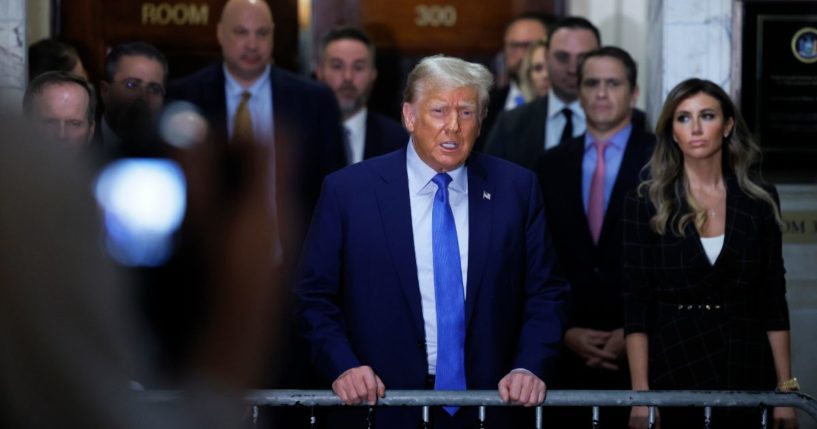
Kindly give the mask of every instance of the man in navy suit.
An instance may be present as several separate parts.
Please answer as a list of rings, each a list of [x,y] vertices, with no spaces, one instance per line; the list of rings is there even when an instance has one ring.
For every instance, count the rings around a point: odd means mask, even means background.
[[[348,165],[370,158],[387,153],[404,146],[408,139],[408,135],[400,123],[386,116],[367,109],[366,105],[377,76],[375,65],[375,47],[365,32],[355,27],[338,27],[329,31],[322,40],[318,66],[315,70],[317,78],[328,85],[333,91],[340,107],[346,134],[345,145]]]
[[[454,58],[438,56],[423,59],[409,75],[402,109],[403,121],[412,138],[405,148],[349,167],[326,178],[307,240],[302,273],[297,289],[298,310],[314,367],[346,404],[373,403],[389,389],[497,389],[501,399],[530,407],[544,400],[547,380],[557,357],[564,318],[563,297],[569,286],[554,274],[555,259],[546,228],[540,190],[533,173],[505,161],[471,151],[487,104],[492,77],[486,68]],[[383,408],[374,412],[378,427],[415,429],[421,417],[419,409]],[[433,409],[432,426],[440,428],[477,427],[476,409]],[[365,418],[354,409],[336,411],[329,416],[329,427],[351,427]],[[507,411],[489,409],[488,427],[509,427]]]
[[[638,94],[636,65],[628,53],[616,47],[606,47],[587,53],[578,68],[578,95],[587,120],[587,132],[580,137],[545,152],[538,169],[544,196],[547,219],[561,266],[571,285],[570,315],[564,341],[565,350],[560,358],[559,370],[551,386],[560,389],[629,389],[629,373],[627,369],[623,335],[623,319],[621,255],[623,247],[621,222],[622,208],[626,194],[638,186],[641,168],[646,164],[655,144],[655,136],[644,131],[642,126],[633,122],[633,113]],[[572,408],[563,410],[549,410],[555,427],[566,427],[590,416],[590,410]],[[604,420],[614,428],[627,428],[629,410],[621,408],[603,409]]]

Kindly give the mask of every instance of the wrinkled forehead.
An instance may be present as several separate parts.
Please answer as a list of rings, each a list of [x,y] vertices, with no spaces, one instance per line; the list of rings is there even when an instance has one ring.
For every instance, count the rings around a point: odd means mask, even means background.
[[[56,82],[45,85],[38,93],[34,95],[33,102],[39,112],[52,111],[62,111],[75,110],[84,114],[90,106],[90,98],[86,90],[78,84],[67,82]]]
[[[477,89],[475,85],[463,85],[452,82],[447,82],[443,80],[432,80],[419,84],[416,103],[426,103],[445,104],[455,106],[463,106],[474,107],[478,106],[479,100]]]

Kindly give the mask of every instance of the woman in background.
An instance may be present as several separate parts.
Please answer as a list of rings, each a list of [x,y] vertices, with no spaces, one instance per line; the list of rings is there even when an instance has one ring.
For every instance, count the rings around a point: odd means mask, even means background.
[[[798,388],[790,372],[790,342],[778,200],[774,187],[761,181],[758,169],[760,152],[729,96],[718,85],[702,79],[689,79],[676,86],[668,95],[656,127],[657,145],[649,164],[650,178],[640,185],[638,194],[629,196],[624,207],[624,269],[629,283],[625,298],[625,324],[626,344],[633,390],[773,390],[790,391]],[[759,409],[714,408],[712,428],[759,428],[762,420]],[[659,423],[663,429],[703,427],[703,409],[662,408]],[[774,408],[774,428],[797,428],[797,419],[793,408]],[[633,407],[629,426],[636,428],[647,428],[647,407]]]
[[[547,43],[546,39],[540,39],[531,44],[520,66],[519,74],[520,78],[519,87],[525,99],[525,102],[529,102],[536,98],[543,96],[547,94],[550,86],[546,59]]]

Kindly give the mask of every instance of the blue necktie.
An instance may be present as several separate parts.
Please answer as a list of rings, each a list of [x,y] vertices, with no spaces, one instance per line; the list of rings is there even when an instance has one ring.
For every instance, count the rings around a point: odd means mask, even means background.
[[[448,186],[452,179],[447,173],[439,173],[431,180],[439,187],[434,198],[432,217],[433,262],[437,323],[437,355],[435,385],[435,390],[466,390],[464,361],[465,328],[463,283],[457,235],[453,214],[449,201]],[[443,407],[452,416],[460,407]]]

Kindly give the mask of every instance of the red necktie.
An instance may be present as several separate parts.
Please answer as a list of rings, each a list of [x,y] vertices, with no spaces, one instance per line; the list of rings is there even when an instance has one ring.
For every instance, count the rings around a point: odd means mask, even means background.
[[[593,142],[597,152],[596,165],[591,181],[588,204],[588,221],[591,233],[594,243],[598,243],[602,227],[604,216],[605,165],[604,152],[610,142]]]

